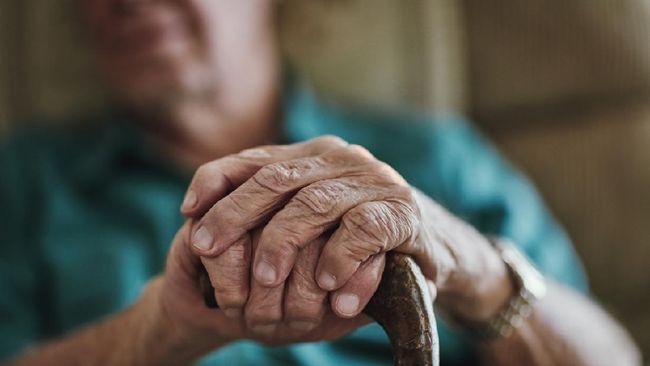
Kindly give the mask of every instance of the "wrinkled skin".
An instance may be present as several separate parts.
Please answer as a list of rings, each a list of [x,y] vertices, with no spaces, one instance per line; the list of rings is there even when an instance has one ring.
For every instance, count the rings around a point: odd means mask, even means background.
[[[322,312],[317,316],[324,321],[317,327],[308,331],[294,329],[282,323],[272,329],[255,330],[248,327],[241,315],[228,315],[223,311],[213,310],[206,307],[198,285],[199,270],[201,265],[200,258],[191,253],[190,242],[190,227],[189,222],[181,228],[174,240],[168,259],[165,275],[160,280],[163,291],[159,291],[160,303],[166,316],[188,342],[207,341],[206,349],[215,348],[232,341],[243,339],[251,339],[270,345],[281,345],[313,341],[331,340],[336,339],[370,322],[369,318],[363,315],[348,319],[341,318],[326,309],[327,293],[319,289],[308,279],[313,277],[318,255],[324,243],[324,238],[318,238],[310,243],[300,254],[300,260],[294,269],[292,279],[292,289],[300,292],[289,296],[299,298],[306,296],[306,301],[319,306],[312,306]],[[368,277],[374,277],[381,273],[384,264],[382,260],[375,260],[361,273]],[[258,243],[261,231],[256,229],[253,233],[246,235],[244,253],[248,254]],[[224,272],[233,271],[237,273],[247,262],[229,262],[233,257],[224,257],[220,260],[214,260],[215,265],[221,262],[235,267],[224,268]],[[264,289],[253,290],[262,302],[277,300]],[[257,304],[257,300],[252,300],[249,304]],[[297,302],[293,307],[301,305]],[[375,292],[371,287],[368,291]],[[231,251],[237,252],[238,248]]]
[[[324,137],[300,144],[257,148],[211,162],[199,168],[189,188],[182,210],[189,217],[193,217],[190,236],[191,249],[208,271],[217,301],[225,315],[240,320],[257,336],[271,335],[287,326],[298,333],[308,334],[330,323],[331,312],[342,318],[357,319],[374,292],[380,279],[386,251],[396,250],[413,256],[422,268],[425,275],[448,299],[449,311],[473,319],[484,319],[493,310],[482,298],[491,298],[477,283],[485,284],[493,280],[488,275],[477,281],[483,273],[499,273],[502,263],[481,235],[449,214],[425,196],[409,186],[400,175],[387,165],[377,160],[366,150],[333,137]],[[250,230],[261,230],[258,243],[251,245]],[[469,306],[455,306],[455,298],[463,298]],[[314,240],[322,241],[314,246]]]

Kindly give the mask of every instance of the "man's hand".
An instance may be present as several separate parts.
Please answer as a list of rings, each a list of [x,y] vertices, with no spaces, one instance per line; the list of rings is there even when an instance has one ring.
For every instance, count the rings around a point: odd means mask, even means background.
[[[505,266],[485,238],[409,185],[394,169],[372,156],[367,150],[334,137],[324,137],[299,144],[256,148],[205,164],[197,172],[188,190],[181,212],[196,220],[191,229],[192,250],[199,256],[209,273],[219,305],[234,316],[243,313],[250,329],[269,330],[283,323],[298,324],[306,331],[321,323],[323,291],[331,292],[330,299],[333,311],[342,318],[353,318],[359,315],[371,297],[381,276],[381,271],[371,270],[387,251],[396,250],[413,256],[422,268],[425,275],[436,284],[444,305],[455,315],[474,320],[484,319],[496,312],[507,300],[511,290]],[[300,276],[301,254],[316,238],[332,233],[319,256],[313,279]],[[293,296],[298,290],[294,278],[317,282],[318,289],[311,287],[300,296]],[[246,241],[248,231],[263,228],[258,244],[253,249]],[[243,254],[248,250],[254,253],[251,272]],[[314,298],[314,303],[303,300]]]
[[[151,281],[138,301],[126,310],[62,338],[45,343],[21,355],[9,364],[14,365],[175,365],[190,364],[199,358],[226,345],[230,342],[242,339],[251,339],[270,345],[279,345],[336,339],[372,321],[363,315],[348,319],[342,319],[332,313],[326,305],[327,293],[319,288],[312,280],[320,252],[326,238],[316,238],[299,253],[299,263],[294,267],[291,291],[287,293],[298,314],[303,310],[301,304],[309,303],[320,311],[319,316],[324,320],[322,324],[307,331],[303,328],[297,330],[282,324],[260,330],[249,329],[241,313],[228,314],[223,310],[209,309],[204,303],[199,283],[202,266],[201,260],[190,248],[190,222],[188,221],[177,233],[168,256],[165,272]],[[221,268],[226,276],[230,275],[237,279],[246,272],[239,268],[249,268],[247,258],[258,242],[260,231],[255,230],[244,236],[239,254],[236,245],[230,252],[232,256],[222,258],[223,264],[235,266]],[[384,264],[383,257],[378,257],[360,271],[359,282],[370,283],[382,273]],[[273,303],[281,294],[274,290],[252,285],[251,302],[256,304]],[[370,294],[376,290],[376,285],[361,290]]]
[[[198,354],[203,354],[236,340],[250,339],[271,345],[280,345],[311,341],[333,340],[340,337],[370,322],[369,318],[363,315],[348,319],[342,319],[333,314],[325,305],[327,293],[319,288],[310,280],[313,276],[319,254],[325,242],[325,238],[316,238],[299,253],[300,262],[296,266],[293,273],[291,291],[286,294],[300,313],[301,304],[309,303],[312,308],[317,308],[320,312],[318,316],[326,320],[320,327],[311,327],[306,335],[305,329],[296,330],[284,324],[265,324],[257,328],[252,328],[246,323],[242,312],[232,312],[233,308],[214,310],[205,306],[199,283],[199,275],[205,262],[210,273],[218,269],[224,274],[224,279],[211,280],[214,284],[222,284],[231,276],[238,279],[246,275],[243,269],[248,268],[250,253],[258,244],[261,231],[255,230],[245,235],[239,244],[234,244],[228,255],[219,257],[213,262],[203,261],[190,250],[189,233],[189,222],[179,230],[168,257],[167,265],[164,275],[150,286],[157,295],[160,312],[163,316],[162,323],[168,324],[173,333],[177,334],[177,339],[183,339],[183,347],[186,351],[191,350]],[[267,304],[273,304],[285,294],[274,290],[252,284],[250,293],[251,299],[250,304],[263,307]],[[365,266],[368,269],[359,273],[365,273],[367,278],[359,279],[365,283],[374,278],[379,278],[384,266],[383,256]],[[375,291],[378,283],[373,287],[363,290],[371,293]]]
[[[77,333],[43,345],[13,361],[15,365],[69,364],[172,365],[187,363],[236,339],[249,338],[269,344],[278,344],[337,339],[371,320],[359,314],[376,289],[383,270],[385,251],[396,250],[412,255],[435,286],[439,308],[468,320],[483,321],[498,311],[511,295],[512,288],[503,262],[481,235],[422,194],[408,186],[398,174],[360,147],[350,146],[336,138],[323,138],[296,145],[263,147],[217,160],[199,169],[188,192],[183,212],[192,218],[178,232],[169,255],[165,273],[151,282],[141,299],[129,309]],[[548,296],[538,303],[530,317],[512,336],[481,345],[483,359],[499,365],[641,364],[638,350],[622,327],[591,301],[551,281]],[[198,280],[203,266],[208,270],[221,310],[205,307]],[[249,278],[251,263],[255,263],[254,279]]]

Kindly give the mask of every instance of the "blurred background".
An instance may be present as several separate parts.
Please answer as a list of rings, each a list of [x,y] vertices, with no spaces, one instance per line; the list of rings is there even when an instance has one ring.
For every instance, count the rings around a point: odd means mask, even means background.
[[[533,178],[555,214],[568,230],[587,268],[594,296],[628,327],[646,355],[650,355],[650,0],[407,0],[285,0],[282,4],[280,27],[285,55],[323,94],[346,103],[415,108],[437,114],[462,114],[471,117],[511,160]],[[82,28],[78,23],[73,0],[1,0],[0,5],[0,136],[28,123],[33,116],[44,117],[55,122],[102,107],[108,95],[95,73]]]

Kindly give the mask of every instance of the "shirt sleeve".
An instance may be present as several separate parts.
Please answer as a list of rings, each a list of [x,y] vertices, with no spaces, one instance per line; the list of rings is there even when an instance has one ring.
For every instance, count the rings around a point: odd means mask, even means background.
[[[438,175],[442,180],[446,206],[453,212],[472,224],[483,233],[501,236],[512,240],[521,248],[545,275],[582,292],[587,292],[587,281],[580,261],[567,235],[548,210],[531,182],[500,156],[499,152],[477,131],[466,121],[457,121],[444,124],[438,146],[438,159],[442,172]]]
[[[20,151],[20,143],[8,143],[0,145],[0,304],[0,361],[12,356],[38,339],[40,323],[36,290],[37,280],[34,254],[37,252],[30,239],[27,222],[30,205],[27,199],[30,189],[24,172],[26,167],[23,161],[24,156]]]

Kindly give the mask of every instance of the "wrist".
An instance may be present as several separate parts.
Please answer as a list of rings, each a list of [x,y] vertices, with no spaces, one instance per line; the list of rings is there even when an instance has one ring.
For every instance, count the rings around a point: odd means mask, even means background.
[[[487,322],[498,314],[516,294],[516,285],[506,265],[495,250],[485,238],[487,248],[484,258],[483,270],[475,273],[471,276],[467,275],[456,275],[456,280],[450,279],[448,288],[440,290],[440,295],[441,304],[450,317],[462,323],[478,323]]]
[[[485,275],[483,285],[477,288],[476,299],[476,306],[468,317],[469,320],[484,322],[491,320],[501,311],[516,294],[517,286],[507,266],[494,249],[493,251],[498,259],[498,264],[491,269],[490,273]]]
[[[506,265],[495,248],[486,237],[471,226],[453,215],[418,190],[414,188],[424,224],[422,230],[422,244],[419,248],[426,248],[425,253],[420,255],[424,264],[423,271],[435,280],[438,292],[437,303],[438,307],[451,317],[473,321],[488,320],[507,304],[515,292],[515,285]],[[435,265],[426,266],[427,262]]]
[[[546,284],[543,277],[526,257],[513,243],[506,239],[496,238],[491,238],[490,241],[497,251],[502,262],[506,268],[510,284],[508,293],[504,290],[503,294],[509,293],[504,304],[497,296],[493,296],[489,303],[497,307],[484,307],[480,317],[461,318],[457,316],[454,320],[473,336],[480,340],[489,340],[500,337],[509,337],[515,329],[522,325],[525,319],[532,313],[535,303],[546,295]]]
[[[210,337],[193,337],[189,331],[173,320],[161,300],[164,282],[161,277],[155,277],[146,287],[141,298],[135,305],[133,311],[134,318],[140,323],[141,331],[135,344],[140,344],[140,351],[142,364],[169,365],[189,364],[209,352],[218,348],[223,345],[205,341]]]

